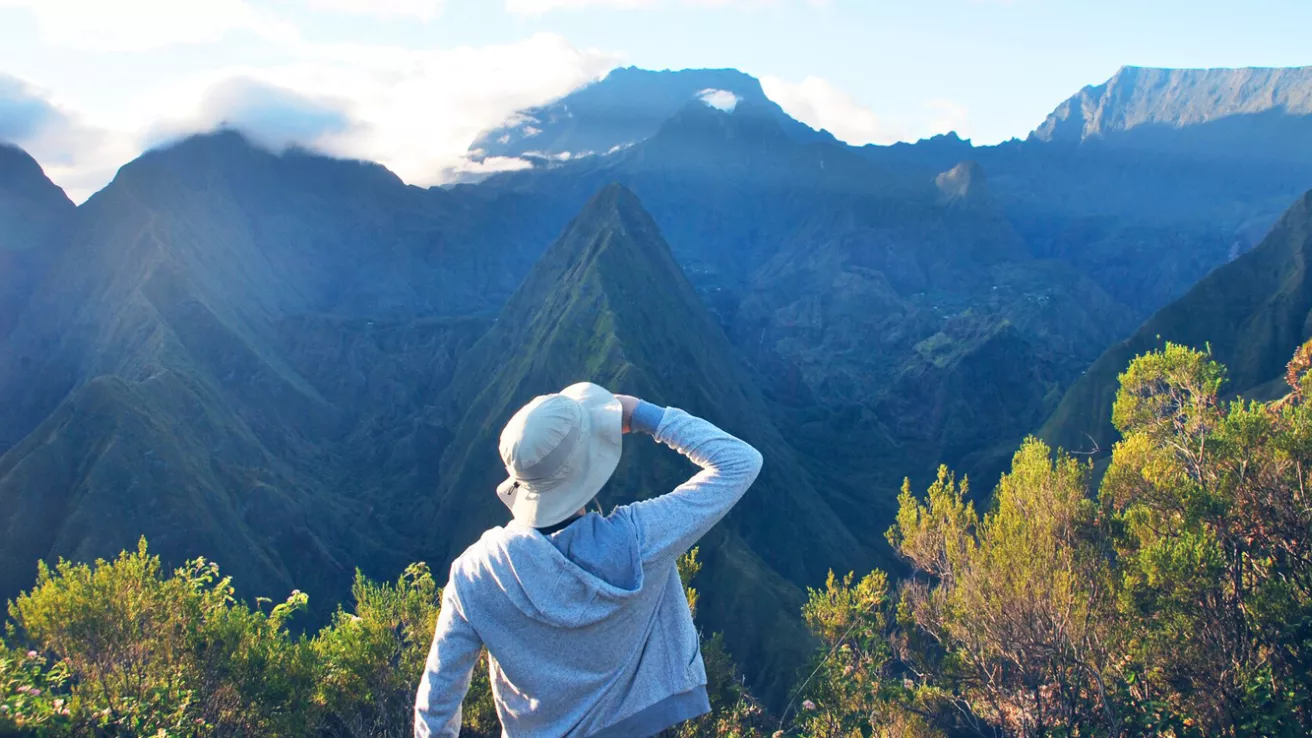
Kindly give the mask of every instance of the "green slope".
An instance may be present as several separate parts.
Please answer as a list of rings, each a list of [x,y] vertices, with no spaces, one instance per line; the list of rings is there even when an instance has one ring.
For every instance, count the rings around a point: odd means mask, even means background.
[[[429,408],[454,371],[456,357],[486,329],[486,320],[443,318],[443,312],[474,310],[496,293],[496,279],[481,272],[503,272],[505,248],[479,254],[465,234],[498,232],[443,194],[408,187],[380,167],[291,152],[280,156],[255,148],[233,133],[189,140],[141,157],[76,212],[65,256],[54,264],[0,349],[0,599],[30,583],[36,559],[107,557],[146,535],[171,564],[200,554],[218,560],[237,577],[243,595],[280,596],[293,587],[313,592],[316,611],[325,615],[348,590],[355,566],[389,576],[421,555],[410,509],[418,490],[430,488],[444,438]]]
[[[1109,419],[1118,384],[1117,378],[1135,356],[1159,347],[1167,341],[1200,348],[1210,345],[1217,361],[1229,367],[1229,390],[1241,394],[1270,393],[1272,380],[1279,379],[1292,352],[1312,334],[1308,311],[1312,309],[1312,283],[1307,270],[1312,253],[1312,191],[1297,201],[1258,246],[1230,263],[1214,270],[1181,298],[1156,313],[1129,338],[1109,348],[1069,390],[1039,433],[1047,440],[1069,449],[1089,449],[1093,443],[1106,452],[1117,438]]]
[[[878,561],[882,531],[872,530],[855,535],[828,506],[770,418],[760,394],[737,363],[731,347],[676,264],[655,225],[629,190],[612,184],[595,197],[543,257],[500,314],[494,326],[463,359],[449,399],[460,419],[442,462],[443,471],[432,520],[434,539],[449,560],[486,528],[506,522],[506,513],[492,492],[504,473],[496,451],[499,430],[514,411],[533,396],[584,380],[700,414],[754,443],[766,458],[765,470],[747,498],[705,543],[704,615],[709,628],[725,630],[732,650],[764,692],[777,698],[793,676],[804,650],[796,621],[802,585],[819,583],[829,568],[866,570]],[[668,451],[634,439],[601,499],[607,507],[667,491],[689,474],[689,465]]]
[[[75,207],[62,190],[49,180],[35,160],[18,148],[0,143],[0,340],[4,339],[14,327],[30,296],[36,289],[50,267],[59,257],[65,245],[63,231],[74,214]]]

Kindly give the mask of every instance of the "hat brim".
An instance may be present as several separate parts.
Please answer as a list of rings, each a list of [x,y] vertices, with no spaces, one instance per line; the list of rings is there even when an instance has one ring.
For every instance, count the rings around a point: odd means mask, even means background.
[[[580,403],[584,411],[582,433],[578,450],[572,454],[564,474],[547,484],[529,484],[508,478],[497,487],[498,498],[510,509],[515,521],[535,528],[548,527],[563,521],[580,510],[597,495],[614,473],[622,453],[622,406],[614,395],[600,386],[586,382],[569,386],[560,393]]]

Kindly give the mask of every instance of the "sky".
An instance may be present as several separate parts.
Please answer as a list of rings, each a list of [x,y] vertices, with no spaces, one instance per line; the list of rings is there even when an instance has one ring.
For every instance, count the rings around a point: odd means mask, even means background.
[[[912,141],[951,130],[982,145],[1025,136],[1057,105],[1086,85],[1104,82],[1122,65],[1183,67],[1312,66],[1312,0],[589,0],[0,0],[0,140],[22,146],[79,203],[109,182],[117,168],[148,148],[223,124],[238,126],[272,149],[295,144],[337,155],[379,161],[410,183],[431,186],[480,167],[465,156],[476,133],[508,120],[515,111],[563,96],[620,65],[659,69],[733,67],[761,78],[767,94],[796,118],[854,144]]]

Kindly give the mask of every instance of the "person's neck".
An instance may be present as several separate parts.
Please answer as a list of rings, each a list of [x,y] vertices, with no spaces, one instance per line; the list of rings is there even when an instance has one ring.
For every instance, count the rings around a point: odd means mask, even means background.
[[[582,517],[585,513],[581,510],[565,520],[551,526],[536,528],[537,531],[543,535],[550,535],[563,529]]]

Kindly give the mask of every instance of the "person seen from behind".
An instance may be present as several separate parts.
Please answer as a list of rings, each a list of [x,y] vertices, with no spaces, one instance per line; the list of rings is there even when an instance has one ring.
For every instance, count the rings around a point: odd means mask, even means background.
[[[504,735],[513,738],[644,738],[710,711],[699,641],[675,562],[731,510],[758,476],[763,458],[752,446],[677,408],[664,408],[584,382],[532,400],[512,417],[501,434],[499,450],[509,476],[496,490],[514,520],[488,531],[453,562],[443,596],[434,639],[416,699],[414,736],[457,738],[461,725],[461,709],[481,647],[488,648],[490,681]],[[615,508],[608,516],[584,510],[617,469],[624,433],[644,433],[691,459],[701,470],[668,494]]]

